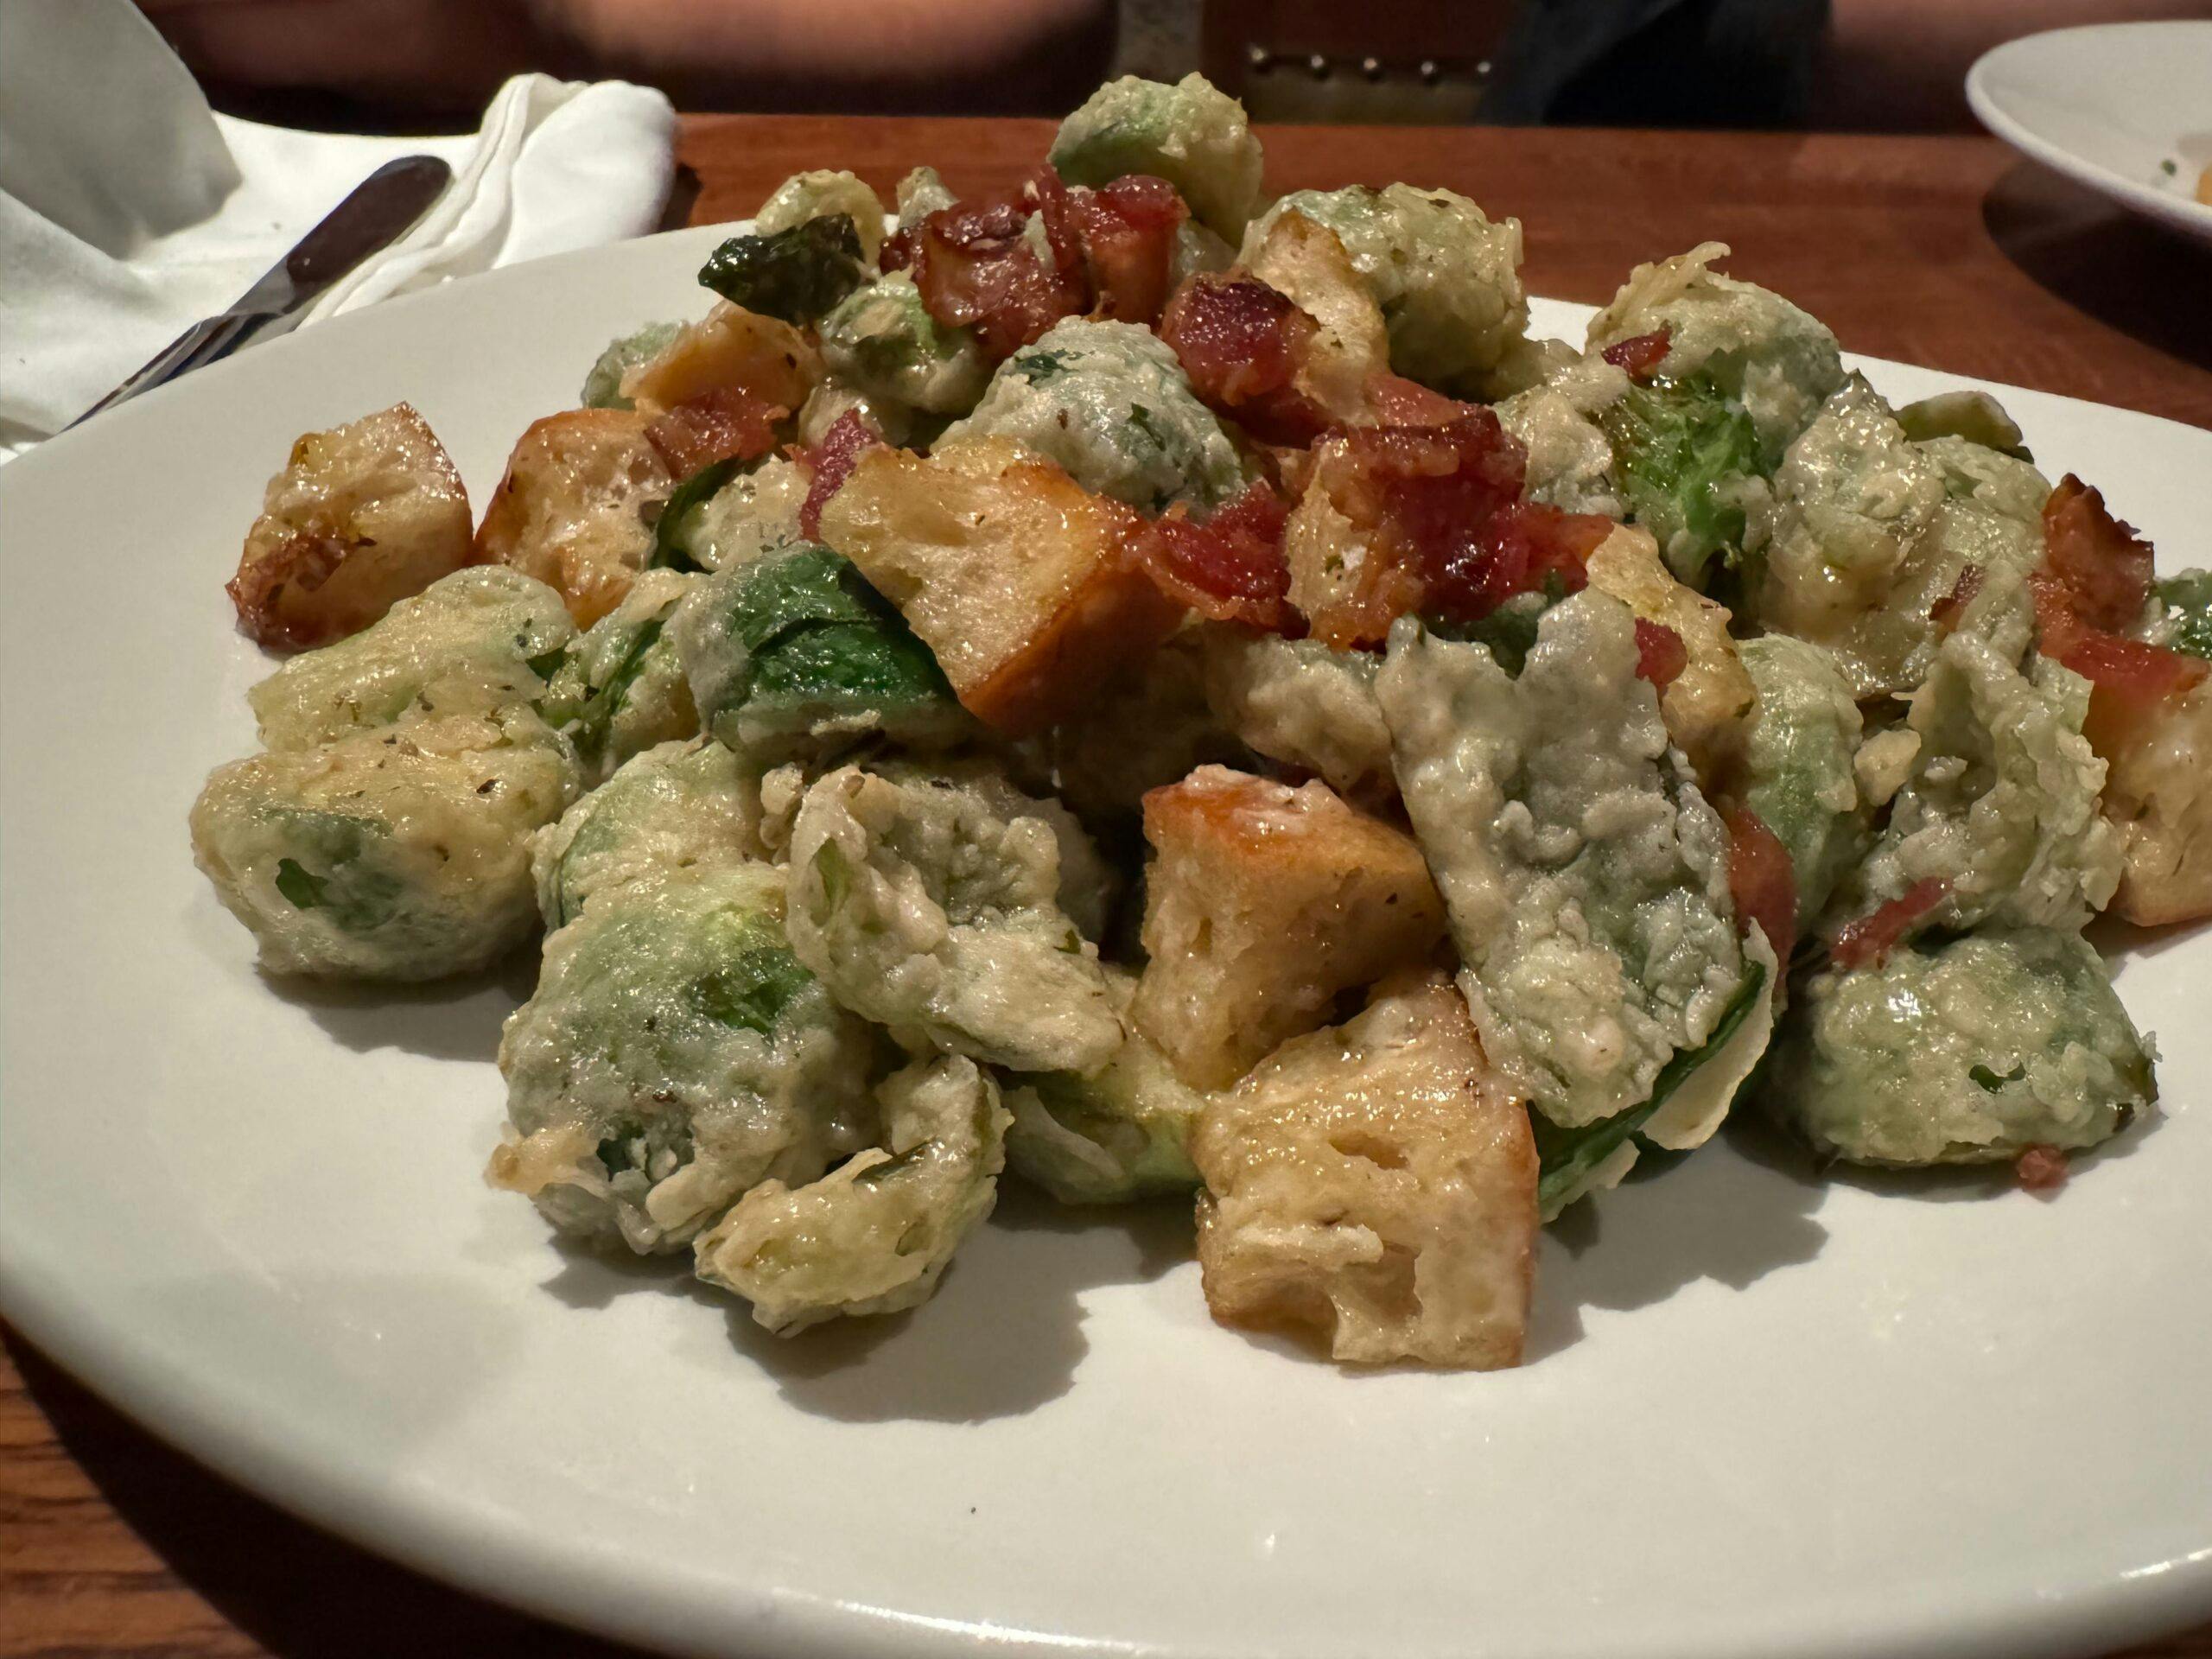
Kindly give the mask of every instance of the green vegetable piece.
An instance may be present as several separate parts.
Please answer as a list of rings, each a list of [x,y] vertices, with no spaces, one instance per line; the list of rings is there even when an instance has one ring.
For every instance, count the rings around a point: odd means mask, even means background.
[[[738,456],[729,456],[710,462],[684,479],[673,489],[655,522],[654,543],[646,566],[699,573],[706,569],[689,550],[689,539],[705,505],[728,483],[744,463]]]
[[[715,251],[699,273],[700,283],[745,309],[798,325],[810,324],[834,308],[868,277],[860,238],[851,215],[840,213],[806,220],[769,235],[750,234],[731,238]]]
[[[972,408],[989,381],[990,368],[971,329],[942,325],[931,316],[910,274],[897,271],[855,289],[821,321],[819,345],[834,380],[854,387],[868,399],[945,416],[960,416]]]
[[[1621,1146],[1630,1139],[1701,1065],[1722,1050],[1756,1007],[1767,977],[1764,963],[1750,963],[1741,984],[1706,1042],[1695,1050],[1678,1052],[1660,1070],[1649,1098],[1640,1104],[1599,1122],[1572,1128],[1559,1128],[1539,1112],[1529,1115],[1539,1157],[1538,1201],[1540,1211],[1549,1214],[1565,1194],[1572,1192]]]
[[[1164,178],[1185,199],[1197,219],[1225,238],[1239,238],[1259,204],[1264,158],[1241,105],[1195,73],[1172,85],[1128,75],[1103,86],[1064,121],[1048,155],[1051,165],[1068,183],[1096,187],[1133,174]]]
[[[632,400],[620,392],[620,382],[629,371],[659,353],[682,330],[681,323],[657,321],[611,342],[594,363],[581,390],[580,401],[584,407],[628,410],[633,407]]]
[[[1761,471],[1758,439],[1751,416],[1708,379],[1637,385],[1600,416],[1600,423],[1614,449],[1619,488],[1631,518],[1653,534],[1675,575],[1690,585],[1701,587],[1707,566],[1717,556],[1732,565],[1739,561],[1746,527],[1743,486]]]
[[[289,858],[282,858],[278,863],[275,884],[280,894],[298,909],[313,909],[321,904],[325,883]]]
[[[1896,418],[1908,439],[1919,442],[1952,435],[2026,462],[2034,461],[2019,429],[1993,397],[1977,390],[1940,393],[1897,409]]]
[[[2155,584],[2156,599],[2164,615],[2163,643],[2174,649],[2201,658],[2212,659],[2212,570],[2191,570]]]
[[[785,1009],[813,979],[785,946],[778,944],[738,951],[726,966],[693,982],[688,990],[694,1005],[708,1017],[727,1026],[769,1034]]]

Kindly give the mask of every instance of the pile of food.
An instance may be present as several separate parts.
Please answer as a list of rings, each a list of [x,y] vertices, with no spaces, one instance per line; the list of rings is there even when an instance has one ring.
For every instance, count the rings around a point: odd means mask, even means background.
[[[1529,338],[1518,226],[1440,188],[1263,192],[1262,154],[1238,105],[1199,79],[1103,87],[1018,194],[961,200],[923,167],[886,204],[849,173],[793,177],[701,271],[717,303],[610,345],[572,408],[525,431],[480,524],[437,439],[405,404],[298,441],[230,587],[245,631],[293,657],[251,693],[264,750],[215,772],[191,816],[197,858],[274,973],[409,982],[473,970],[543,938],[541,978],[503,1040],[510,1125],[489,1173],[572,1238],[637,1254],[681,1253],[776,1332],[922,1302],[1011,1173],[1074,1205],[1194,1197],[1205,1294],[1224,1321],[1309,1327],[1343,1361],[1497,1367],[1520,1357],[1537,1228],[1656,1150],[1696,1148],[1738,1104],[1770,1115],[1826,1158],[1892,1168],[2009,1160],[2037,1187],[2153,1104],[2152,1058],[2082,930],[2101,910],[2155,924],[2212,914],[2212,576],[2153,580],[2151,551],[2077,479],[2051,486],[1997,404],[1971,394],[1893,409],[1843,365],[1830,332],[1786,299],[1722,271],[1714,244],[1636,270],[1580,345]]]

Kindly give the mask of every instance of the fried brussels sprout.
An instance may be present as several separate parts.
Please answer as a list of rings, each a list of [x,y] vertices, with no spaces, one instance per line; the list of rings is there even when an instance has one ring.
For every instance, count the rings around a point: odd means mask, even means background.
[[[853,216],[842,213],[809,218],[771,233],[753,233],[733,237],[718,246],[698,273],[700,283],[728,301],[750,312],[794,325],[810,325],[835,308],[868,277],[861,238]],[[875,223],[880,224],[880,207],[875,208]]]
[[[737,755],[709,738],[665,743],[629,758],[604,785],[587,794],[531,839],[531,859],[539,909],[549,931],[563,927],[594,900],[658,875],[709,864],[766,858],[758,834],[761,813],[760,779]]]
[[[1389,332],[1390,367],[1402,376],[1447,390],[1485,391],[1487,379],[1526,338],[1528,308],[1521,279],[1522,231],[1517,219],[1490,220],[1475,202],[1450,192],[1394,183],[1382,189],[1352,187],[1329,192],[1298,191],[1281,198],[1248,231],[1243,249],[1248,259],[1281,215],[1297,212],[1335,233],[1379,304]]]
[[[1881,905],[1941,889],[1941,898],[1920,911],[1926,925],[1963,931],[1986,921],[2077,929],[2109,901],[2119,879],[2122,858],[2120,837],[2098,808],[2107,769],[2082,733],[2090,691],[2086,680],[2040,657],[2023,674],[1984,640],[1961,632],[1946,639],[1926,684],[1914,696],[1907,725],[1921,741],[1908,779],[1891,801],[1889,819],[1872,852],[1840,891],[1831,912],[1835,918],[1864,917]]]
[[[736,472],[690,512],[680,526],[671,527],[666,538],[687,562],[709,573],[734,569],[796,547],[804,541],[798,519],[810,486],[807,474],[797,463],[782,455],[768,455]]]
[[[771,760],[836,749],[867,734],[883,734],[903,742],[938,745],[964,735],[969,725],[930,652],[847,560],[818,544],[801,543],[791,550],[705,578],[680,609],[671,626],[702,721],[728,746],[756,760]]]
[[[2032,461],[2019,429],[1993,396],[1977,390],[1942,392],[1901,407],[1897,412],[1898,422],[1909,438],[1917,442],[1952,436],[2023,461]]]
[[[528,837],[559,814],[576,792],[575,766],[564,745],[524,706],[478,716],[450,715],[366,731],[310,749],[263,753],[217,769],[190,815],[194,859],[224,904],[257,938],[262,969],[273,974],[382,981],[421,981],[478,969],[526,940],[537,922],[529,869]]]
[[[682,330],[683,324],[672,321],[650,323],[633,333],[613,340],[594,362],[580,392],[579,404],[587,408],[632,409],[632,401],[621,392],[621,381],[629,372],[664,351]]]
[[[666,631],[669,620],[698,578],[674,570],[644,571],[620,604],[586,631],[563,654],[538,705],[547,721],[573,741],[588,781],[601,781],[630,757],[658,744],[693,735],[701,728],[682,662]]]
[[[1179,781],[1201,765],[1248,761],[1250,755],[1210,707],[1204,680],[1207,647],[1194,631],[1177,636],[1100,686],[1086,706],[1050,728],[1039,745],[1055,792],[1080,813],[1109,818],[1136,812],[1147,791]]]
[[[1371,1364],[1408,1360],[1442,1366],[1485,1370],[1518,1363],[1525,1332],[1535,1238],[1537,1160],[1526,1109],[1494,1083],[1465,1005],[1448,985],[1428,984],[1383,995],[1351,1022],[1288,1041],[1233,1090],[1208,1103],[1192,1140],[1207,1190],[1198,1204],[1198,1255],[1208,1307],[1224,1324],[1310,1328],[1341,1362]]]
[[[1194,395],[1173,349],[1146,327],[1128,323],[1069,317],[1001,365],[972,414],[946,429],[944,442],[988,435],[1006,436],[1058,463],[1083,488],[1155,513],[1180,500],[1203,513],[1241,494],[1250,481],[1236,447],[1215,416]]]
[[[462,481],[446,451],[418,412],[404,403],[331,429],[305,434],[295,442],[285,467],[268,483],[263,510],[248,531],[236,574],[226,586],[243,631],[259,643],[278,650],[302,650],[343,639],[377,620],[397,601],[415,594],[469,561],[470,510]]]
[[[1670,567],[1684,582],[1702,587],[1715,557],[1732,564],[1740,558],[1747,531],[1747,509],[1761,498],[1762,449],[1751,416],[1707,376],[1632,385],[1600,416],[1600,425],[1612,452],[1620,502],[1630,516],[1657,539]]]
[[[1649,532],[1626,526],[1613,531],[1587,557],[1589,587],[1620,601],[1641,620],[1668,629],[1683,646],[1682,664],[1660,694],[1661,710],[1669,740],[1688,757],[1701,784],[1714,779],[1737,752],[1756,702],[1756,690],[1730,632],[1731,612],[1671,575]]]
[[[505,564],[559,591],[578,627],[588,627],[619,604],[654,550],[652,518],[677,484],[665,461],[646,435],[647,417],[634,410],[593,409],[566,411],[538,420],[520,438],[475,537],[474,557],[478,563]]]
[[[926,216],[954,206],[957,199],[934,168],[925,165],[912,168],[900,179],[895,188],[895,208],[901,228],[917,226]]]
[[[846,1005],[892,1030],[912,1046],[927,1045],[1019,1071],[1095,1072],[1119,1051],[1124,1032],[1095,947],[1085,936],[1101,928],[1111,877],[1065,808],[1025,797],[987,767],[935,774],[907,768],[880,775],[847,766],[812,785],[799,808],[791,837],[791,903],[787,928],[793,948]]]
[[[2155,583],[2154,596],[2158,615],[2152,632],[2155,642],[2201,658],[2212,658],[2212,572],[2196,569]]]
[[[1500,423],[1527,448],[1526,493],[1530,499],[1567,511],[1624,518],[1629,511],[1615,472],[1614,448],[1601,417],[1626,395],[1631,385],[1625,372],[1593,353],[1563,362],[1536,385],[1515,394],[1496,406]]]
[[[1379,662],[1370,653],[1334,652],[1314,639],[1290,640],[1223,625],[1204,633],[1205,696],[1227,729],[1258,755],[1314,773],[1341,795],[1360,798],[1395,791],[1389,737],[1373,686]]]
[[[1663,331],[1668,347],[1649,372],[1662,384],[1702,380],[1732,409],[1746,416],[1757,437],[1760,471],[1770,471],[1846,378],[1835,339],[1816,319],[1768,289],[1729,276],[1712,268],[1730,251],[1725,245],[1708,242],[1681,256],[1637,267],[1613,301],[1591,321],[1586,344],[1594,352]],[[1702,442],[1732,457],[1738,439],[1710,410],[1678,413],[1684,439],[1708,422]]]
[[[861,1151],[821,1179],[794,1187],[773,1177],[747,1192],[719,1224],[696,1242],[696,1270],[702,1279],[748,1299],[757,1323],[785,1336],[830,1318],[888,1313],[928,1300],[955,1251],[994,1209],[1009,1121],[993,1079],[969,1058],[942,1057],[913,1064],[887,1079],[880,1089],[884,1144]]]
[[[802,1184],[874,1138],[875,1122],[868,1091],[876,1039],[864,1022],[842,1010],[791,953],[783,936],[784,871],[766,865],[719,861],[664,873],[602,896],[548,939],[537,991],[507,1022],[499,1060],[508,1085],[509,1131],[486,1173],[493,1185],[527,1195],[560,1231],[646,1254],[677,1249],[717,1221],[742,1194],[769,1178]]]
[[[1194,72],[1173,85],[1128,75],[1103,85],[1063,122],[1048,155],[1051,166],[1070,184],[1098,187],[1130,174],[1166,179],[1182,195],[1198,220],[1224,238],[1238,238],[1260,204],[1263,156],[1241,105]]]
[[[1763,1095],[1769,1108],[1818,1152],[1857,1164],[1904,1167],[2010,1160],[2033,1145],[2077,1150],[2109,1138],[2156,1100],[2152,1046],[2132,1025],[2094,948],[2069,931],[2031,927],[1986,929],[1927,949],[1906,945],[1878,966],[1812,976],[1786,1020]]]
[[[990,378],[991,370],[971,329],[941,325],[930,316],[910,274],[895,272],[855,289],[821,321],[820,346],[830,372],[869,397],[935,414],[957,416],[972,410]]]
[[[1843,874],[1866,849],[1867,832],[1853,768],[1863,723],[1850,687],[1831,655],[1819,646],[1781,634],[1767,634],[1740,642],[1738,652],[1757,689],[1757,705],[1732,785],[1744,804],[1776,835],[1789,855],[1800,931],[1808,930]]]
[[[1190,1135],[1206,1097],[1182,1083],[1161,1050],[1132,1028],[1110,1062],[1093,1077],[1069,1071],[1008,1075],[1006,1102],[1014,1119],[1007,1140],[1007,1161],[1016,1173],[1067,1205],[1118,1204],[1164,1195],[1187,1194],[1199,1184],[1188,1149]],[[1106,972],[1118,1007],[1126,1014],[1136,982],[1127,970],[1109,967]]]
[[[807,225],[842,217],[849,219],[858,238],[860,258],[868,266],[875,265],[884,237],[885,218],[881,202],[870,188],[849,171],[816,169],[798,173],[785,180],[766,200],[754,216],[754,232],[764,238]]]
[[[1459,978],[1491,1061],[1503,1078],[1556,1125],[1571,1129],[1611,1117],[1648,1099],[1665,1064],[1707,1043],[1747,976],[1728,886],[1727,831],[1669,743],[1656,693],[1641,677],[1633,614],[1616,599],[1588,589],[1546,610],[1518,677],[1509,677],[1485,646],[1434,639],[1408,618],[1395,625],[1377,686],[1406,808],[1446,904],[1464,967]]]
[[[302,750],[410,716],[487,714],[540,697],[576,632],[556,592],[520,572],[496,566],[464,569],[442,579],[415,597],[399,601],[383,619],[348,639],[296,657],[247,692],[264,745],[273,750]]]

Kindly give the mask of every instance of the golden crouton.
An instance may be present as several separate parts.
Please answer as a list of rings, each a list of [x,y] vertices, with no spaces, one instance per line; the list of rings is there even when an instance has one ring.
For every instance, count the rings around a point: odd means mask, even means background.
[[[1624,525],[1612,531],[1587,557],[1588,585],[1626,604],[1637,617],[1672,630],[1685,647],[1686,664],[1661,694],[1662,714],[1669,738],[1689,758],[1700,780],[1710,783],[1738,747],[1757,702],[1756,686],[1741,662],[1728,629],[1732,613],[1677,580],[1667,568],[1649,532]]]
[[[722,300],[703,318],[688,326],[654,356],[629,371],[621,380],[620,392],[649,416],[717,391],[737,388],[751,394],[766,404],[797,412],[824,373],[818,352],[795,327],[779,319],[760,315]]]
[[[927,458],[883,448],[867,452],[821,512],[820,538],[851,561],[897,607],[937,658],[962,703],[986,723],[1011,734],[1037,730],[1083,706],[1116,668],[1144,656],[1172,631],[1182,614],[1126,556],[1126,543],[1143,524],[1131,508],[1083,491],[1059,467],[1001,437],[949,442]]]
[[[1387,327],[1380,308],[1335,232],[1294,210],[1275,216],[1243,262],[1249,275],[1288,297],[1319,325],[1295,378],[1295,389],[1337,422],[1349,423],[1375,419],[1369,398],[1370,382],[1389,371]]]
[[[227,586],[244,631],[264,645],[292,651],[326,645],[351,635],[378,620],[393,605],[469,562],[470,512],[461,480],[444,448],[416,410],[404,403],[329,430],[305,434],[295,442],[286,468],[268,485],[263,512],[248,531],[238,571]]]
[[[474,540],[479,562],[505,563],[559,590],[577,626],[587,627],[619,605],[652,551],[654,513],[675,486],[669,467],[645,434],[649,416],[641,410],[581,408],[535,422],[518,442]]]
[[[1201,1114],[1191,1148],[1207,1189],[1198,1203],[1198,1248],[1208,1306],[1224,1324],[1312,1328],[1325,1336],[1336,1359],[1363,1364],[1408,1360],[1443,1366],[1492,1370],[1520,1362],[1537,1225],[1537,1156],[1525,1107],[1486,1086],[1485,1060],[1464,1001],[1448,984],[1432,982],[1382,997],[1351,1022],[1288,1041],[1230,1093],[1211,1099]]]
[[[2109,764],[2102,796],[2103,810],[2124,836],[2125,864],[2112,909],[2131,923],[2151,925],[2190,921],[2212,914],[2212,682],[2204,682],[2179,695],[2139,706],[2101,696],[2094,702],[2088,731],[2094,746]]]
[[[1144,798],[1144,830],[1155,855],[1149,870],[1142,939],[1150,957],[1133,1003],[1133,1018],[1194,1088],[1224,1088],[1287,1038],[1314,1028],[1329,1018],[1334,999],[1431,951],[1444,936],[1444,911],[1417,844],[1405,833],[1356,810],[1319,781],[1293,788],[1211,765]]]

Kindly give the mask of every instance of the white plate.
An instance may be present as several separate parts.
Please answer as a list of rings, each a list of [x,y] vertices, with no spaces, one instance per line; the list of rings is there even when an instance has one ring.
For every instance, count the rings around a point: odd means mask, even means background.
[[[2196,180],[2212,161],[2212,21],[2107,24],[2062,29],[2020,38],[1989,51],[1971,67],[1965,84],[1969,102],[1981,123],[2014,148],[2090,188],[2189,235],[2212,242],[2212,209],[2193,199]],[[2175,294],[2172,304],[2201,303],[2202,296]]]
[[[221,588],[264,482],[296,433],[408,397],[448,442],[479,502],[526,421],[566,403],[609,335],[704,302],[690,276],[717,233],[706,230],[524,266],[319,325],[134,402],[0,472],[9,601],[0,614],[0,1308],[60,1361],[157,1431],[289,1508],[439,1576],[599,1630],[679,1649],[779,1656],[1145,1655],[1278,1659],[2060,1653],[2212,1615],[2212,1116],[2200,1106],[2212,1061],[2202,994],[2212,937],[2159,939],[2126,957],[2122,992],[2166,1042],[2171,1116],[2087,1164],[2055,1204],[1993,1186],[1815,1185],[1747,1139],[1610,1197],[1545,1245],[1530,1364],[1506,1375],[1350,1375],[1211,1325],[1173,1212],[1089,1221],[1011,1199],[916,1316],[780,1343],[756,1336],[735,1303],[650,1269],[626,1272],[564,1255],[529,1207],[478,1182],[503,1106],[490,1056],[513,983],[385,1000],[274,990],[190,865],[183,818],[206,771],[252,743],[243,692],[267,664],[234,634]],[[2176,560],[2212,560],[2202,512],[2212,434],[2024,391],[2006,397],[2041,456],[2092,478]],[[1925,371],[1874,365],[1897,398],[1961,383]],[[1584,309],[1545,306],[1542,326],[1578,334]]]

